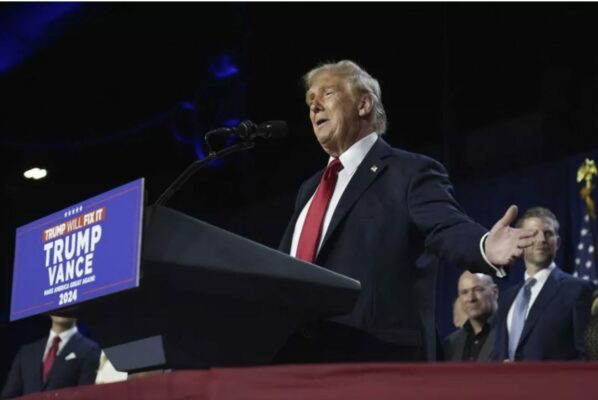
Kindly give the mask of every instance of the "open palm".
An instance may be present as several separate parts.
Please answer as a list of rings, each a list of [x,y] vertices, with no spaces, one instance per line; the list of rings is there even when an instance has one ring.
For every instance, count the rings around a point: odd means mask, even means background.
[[[516,220],[518,211],[517,206],[511,205],[501,219],[493,226],[488,235],[485,242],[484,248],[486,256],[491,263],[498,266],[505,266],[510,265],[518,258],[522,255],[524,249],[534,244],[537,231],[528,229],[514,228],[510,226]]]

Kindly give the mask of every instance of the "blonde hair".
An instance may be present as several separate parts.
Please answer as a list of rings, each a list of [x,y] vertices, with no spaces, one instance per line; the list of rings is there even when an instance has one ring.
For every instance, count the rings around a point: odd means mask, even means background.
[[[337,62],[325,63],[311,70],[303,76],[303,82],[307,91],[312,85],[313,81],[317,75],[323,72],[329,72],[342,76],[347,85],[353,95],[362,94],[370,94],[373,100],[374,120],[374,128],[378,134],[382,134],[386,132],[387,126],[387,119],[381,98],[381,91],[379,82],[357,64],[349,60],[344,60]]]
[[[533,207],[526,210],[517,221],[515,225],[517,228],[521,228],[525,220],[531,218],[538,218],[551,221],[555,230],[555,233],[559,234],[558,233],[560,226],[559,222],[556,217],[554,213],[547,208],[543,207]]]

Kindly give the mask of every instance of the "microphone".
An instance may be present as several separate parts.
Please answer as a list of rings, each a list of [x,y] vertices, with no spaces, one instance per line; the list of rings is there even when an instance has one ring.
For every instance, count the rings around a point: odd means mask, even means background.
[[[244,140],[254,140],[256,137],[269,139],[270,138],[281,138],[286,136],[288,132],[288,127],[286,122],[281,120],[269,121],[262,123],[258,125],[248,120],[247,120],[234,127],[224,127],[213,130],[207,133],[206,136],[217,135],[235,135]]]
[[[184,170],[176,179],[160,196],[153,205],[157,206],[165,203],[186,183],[193,174],[212,160],[216,160],[238,151],[247,150],[256,146],[254,140],[256,137],[265,138],[281,138],[287,135],[288,131],[288,127],[286,121],[268,121],[258,125],[248,120],[234,127],[226,127],[215,129],[205,134],[205,142],[209,149],[209,153],[206,158],[195,161]],[[240,142],[216,152],[212,151],[209,141],[209,137],[214,135],[235,135],[242,139]]]

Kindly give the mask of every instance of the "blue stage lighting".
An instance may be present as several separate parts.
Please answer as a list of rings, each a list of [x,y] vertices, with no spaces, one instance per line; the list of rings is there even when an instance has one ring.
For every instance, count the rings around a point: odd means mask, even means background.
[[[239,73],[238,67],[232,63],[230,55],[226,54],[222,54],[216,58],[216,60],[209,62],[209,70],[215,79],[224,79],[235,75]]]
[[[37,51],[49,43],[49,38],[56,38],[60,28],[60,20],[81,6],[79,3],[64,3],[40,3],[24,5],[13,5],[13,9],[9,11],[9,19],[0,25],[0,74],[4,73],[15,67]],[[53,35],[48,35],[51,28]]]

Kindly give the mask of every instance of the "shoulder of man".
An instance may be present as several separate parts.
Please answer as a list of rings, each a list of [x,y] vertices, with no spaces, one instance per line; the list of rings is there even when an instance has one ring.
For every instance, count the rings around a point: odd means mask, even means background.
[[[100,347],[97,343],[78,332],[70,339],[76,341],[76,346],[85,351],[88,352],[98,353],[98,358],[100,351]]]
[[[462,335],[465,334],[464,330],[463,328],[459,328],[447,336],[444,341],[445,345],[449,344],[450,345]]]
[[[36,360],[41,359],[46,346],[48,337],[46,336],[37,340],[23,344],[19,348],[14,357],[17,358],[19,358],[25,362],[28,362],[32,360]]]
[[[592,291],[596,288],[591,282],[574,276],[569,273],[562,270],[558,267],[553,270],[553,274],[559,279],[563,280],[563,283],[576,287],[577,287],[581,290],[588,291]]]
[[[388,146],[391,148],[390,156],[385,159],[391,162],[395,162],[400,164],[402,168],[413,172],[424,169],[430,169],[430,168],[446,172],[446,169],[442,163],[431,157],[423,154],[412,152],[402,149]],[[383,143],[387,145],[385,141]]]
[[[41,347],[44,350],[48,340],[48,336],[46,334],[46,336],[30,342],[28,342],[22,345],[21,350],[21,351],[25,352],[34,351]]]

